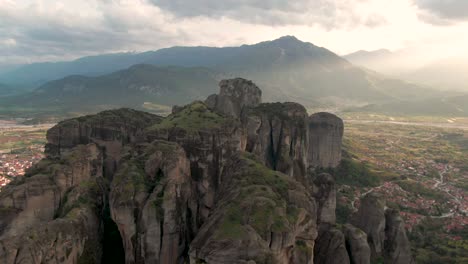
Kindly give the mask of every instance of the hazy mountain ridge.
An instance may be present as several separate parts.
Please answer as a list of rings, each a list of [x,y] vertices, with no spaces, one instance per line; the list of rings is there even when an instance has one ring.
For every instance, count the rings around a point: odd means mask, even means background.
[[[36,108],[47,107],[51,105],[63,109],[76,110],[127,107],[141,108],[144,102],[160,103],[168,105],[185,103],[204,94],[216,91],[219,78],[223,75],[206,68],[159,67],[152,65],[139,64],[126,69],[109,74],[95,77],[76,75],[69,76],[62,79],[50,82],[27,94],[15,97],[11,100],[11,104],[20,104]]]
[[[436,60],[428,58],[423,58],[419,55],[409,51],[397,51],[393,52],[382,49],[383,50],[369,51],[362,50],[343,56],[352,63],[370,69],[375,70],[384,74],[391,75],[397,78],[414,82],[430,86],[436,89],[447,91],[468,91],[468,63],[466,58],[454,57]]]
[[[200,47],[174,47],[151,52],[118,54],[88,57],[74,61],[55,64],[35,64],[26,66],[15,71],[10,76],[31,74],[31,78],[38,75],[44,78],[55,78],[62,74],[73,72],[73,76],[46,83],[33,92],[16,98],[7,102],[36,108],[49,107],[68,108],[67,111],[75,111],[86,106],[91,112],[112,107],[134,107],[139,108],[146,102],[168,105],[185,103],[210,94],[216,89],[217,82],[224,77],[243,77],[251,79],[263,87],[266,101],[297,101],[309,108],[331,108],[340,109],[352,106],[361,106],[369,104],[380,104],[413,98],[426,98],[440,95],[434,91],[359,68],[327,49],[303,42],[292,36],[286,36],[275,40],[237,47],[218,48]],[[137,61],[158,66],[136,66],[99,76],[94,75],[137,62]],[[87,76],[76,76],[85,70]]]
[[[439,89],[448,90],[468,91],[468,60],[461,58],[449,58],[451,59],[440,60],[433,62],[413,71],[407,73],[403,78],[420,82],[435,87]]]
[[[29,89],[21,86],[12,85],[8,85],[3,83],[0,83],[0,97],[9,96],[17,94],[24,92],[29,91]]]

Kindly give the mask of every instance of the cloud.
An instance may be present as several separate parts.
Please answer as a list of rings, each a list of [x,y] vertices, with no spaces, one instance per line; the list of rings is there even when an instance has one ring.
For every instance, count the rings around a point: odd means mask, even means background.
[[[426,22],[438,25],[448,25],[456,22],[468,20],[468,0],[413,0],[415,4],[421,11],[420,18]]]
[[[420,41],[426,37],[440,38],[451,51],[456,46],[466,51],[466,41],[460,40],[460,32],[466,31],[466,24],[461,23],[454,25],[452,21],[460,19],[460,13],[449,13],[452,18],[448,19],[434,11],[429,11],[423,0],[269,0],[75,0],[0,0],[0,64],[13,64],[43,61],[60,61],[73,59],[84,56],[115,52],[144,51],[173,46],[235,46],[243,44],[252,44],[286,35],[294,35],[301,39],[330,49],[339,53],[344,53],[359,49],[402,48],[409,42],[419,46],[427,45],[427,41]],[[423,23],[418,17],[418,11],[420,17],[425,16],[426,21],[432,20],[432,23]],[[446,27],[433,27],[437,23],[451,24]]]
[[[82,56],[105,53],[136,50],[142,51],[177,45],[212,45],[219,46],[243,44],[252,40],[259,41],[278,36],[280,31],[286,34],[295,34],[289,30],[294,27],[318,27],[327,31],[339,29],[349,30],[359,26],[372,28],[386,24],[385,18],[372,11],[363,12],[360,5],[372,0],[300,0],[296,1],[276,0],[136,0],[64,0],[60,1],[50,0],[0,0],[0,64],[28,63],[33,61],[66,60]],[[249,36],[244,35],[256,31]]]
[[[77,1],[66,0],[61,2],[51,1],[30,1],[24,4],[6,0],[0,0],[0,63],[25,63],[38,60],[65,60],[74,57],[106,52],[114,52],[165,47],[171,43],[177,43],[177,40],[186,38],[183,31],[177,30],[170,26],[170,18],[166,18],[160,9],[148,4],[144,1],[112,1],[108,0],[94,1],[89,0]]]
[[[246,23],[274,26],[297,25],[307,25],[309,26],[318,25],[328,29],[333,29],[359,26],[361,25],[373,27],[383,25],[385,21],[381,16],[379,23],[375,23],[376,14],[365,14],[358,12],[360,4],[368,2],[368,0],[299,0],[295,1],[283,0],[193,0],[189,1],[183,0],[149,0],[155,5],[164,10],[171,12],[174,16],[182,18],[203,17],[219,18],[224,17]]]

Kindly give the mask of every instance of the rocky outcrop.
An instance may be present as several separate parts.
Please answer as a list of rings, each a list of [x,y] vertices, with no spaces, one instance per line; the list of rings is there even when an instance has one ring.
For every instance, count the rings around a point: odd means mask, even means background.
[[[343,121],[333,114],[321,112],[314,114],[309,117],[309,143],[308,156],[309,166],[325,168],[334,167],[338,166],[341,160],[341,147],[344,128]]]
[[[69,191],[82,183],[101,176],[101,170],[97,169],[102,165],[102,159],[96,145],[79,146],[74,149],[63,158],[62,163],[56,164],[53,160],[47,159],[43,160],[29,171],[26,175],[14,182],[2,191],[0,195],[0,206],[7,209],[11,212],[15,212],[14,220],[2,223],[2,229],[0,235],[17,235],[22,233],[26,229],[38,224],[52,220],[59,209],[63,204]]]
[[[197,224],[194,228],[194,232],[200,227],[207,218],[215,205],[215,195],[221,182],[221,174],[224,169],[224,165],[229,158],[235,153],[242,149],[243,142],[242,135],[242,131],[239,121],[210,110],[204,102],[195,102],[180,109],[169,116],[161,122],[146,129],[147,141],[160,140],[165,140],[177,143],[185,150],[187,157],[190,162],[190,172],[196,186],[194,200],[197,204],[197,210],[193,216]]]
[[[307,150],[308,146],[307,131],[307,111],[303,106],[295,103],[266,103],[254,108],[247,109],[242,118],[243,127],[245,127],[247,140],[246,141],[245,150],[254,154],[261,158],[263,163],[273,170],[277,170],[289,175],[302,182],[305,182],[305,178],[307,165]]]
[[[155,142],[134,147],[125,154],[111,184],[110,201],[111,216],[117,225],[122,237],[126,263],[179,263],[183,261],[184,245],[188,245],[190,238],[191,223],[187,213],[196,209],[190,206],[192,185],[190,174],[190,164],[183,149],[175,143],[164,141],[155,141]]]
[[[99,115],[92,115],[63,121],[47,131],[47,141],[45,154],[49,157],[57,157],[78,145],[85,144],[94,143],[102,149],[104,158],[105,168],[105,175],[111,177],[114,173],[122,148],[126,144],[142,140],[143,130],[149,125],[160,122],[162,118],[158,116],[143,112],[125,108],[121,109],[101,112]]]
[[[336,221],[336,213],[335,215],[336,207],[336,193],[335,182],[333,178],[330,174],[325,173],[321,173],[313,179],[312,190],[312,194],[315,198],[318,204],[317,218],[318,224],[330,225],[334,225]]]
[[[237,79],[224,80],[220,82],[220,93],[209,96],[205,102],[209,107],[220,113],[237,118],[240,118],[244,109],[258,106],[261,102],[262,91],[251,81],[240,78],[235,78]]]
[[[43,160],[24,176],[18,179],[4,189],[0,195],[0,210],[1,214],[0,227],[0,263],[75,263],[85,254],[92,261],[100,262],[101,258],[101,227],[99,217],[99,211],[103,203],[101,186],[102,182],[102,158],[97,148],[94,144],[78,146],[72,149],[58,162],[48,159]]]
[[[316,246],[314,250],[314,263],[327,264],[350,264],[348,253],[346,249],[345,243],[345,239],[343,233],[339,230],[335,228],[331,228],[321,231],[316,242]]]
[[[372,192],[361,199],[361,203],[358,211],[353,217],[352,222],[354,226],[358,227],[367,234],[367,239],[371,252],[371,260],[374,261],[381,258],[386,263],[398,263],[400,264],[413,262],[412,258],[410,245],[406,235],[403,222],[397,210],[391,209],[386,209],[384,198],[379,194]]]
[[[261,91],[252,82],[241,79],[221,81],[221,92],[203,102],[198,101],[182,107],[174,107],[172,114],[165,118],[129,109],[115,110],[62,122],[47,132],[47,157],[0,193],[0,263],[113,263],[124,260],[127,264],[158,263],[285,263],[289,264],[318,263],[367,263],[371,250],[373,258],[383,257],[391,263],[403,263],[410,257],[401,220],[391,211],[385,212],[384,203],[369,196],[364,199],[352,223],[364,231],[348,225],[342,230],[335,224],[336,190],[333,177],[325,173],[319,174],[313,169],[333,167],[339,162],[343,122],[335,116],[322,113],[309,117],[304,107],[295,103],[261,103]]]
[[[371,259],[374,260],[382,256],[384,247],[385,235],[385,201],[383,197],[379,194],[372,192],[362,198],[360,202],[360,206],[358,212],[352,217],[351,223],[362,230],[367,234],[368,241],[371,251]]]
[[[350,258],[350,263],[355,264],[370,264],[370,256],[371,252],[367,240],[367,234],[363,231],[361,229],[357,228],[350,224],[346,224],[343,228],[344,236],[345,234],[346,243]]]
[[[269,169],[257,161],[255,157],[244,153],[241,157],[233,158],[228,168],[223,175],[223,184],[217,198],[219,198],[217,205],[209,219],[200,230],[191,245],[190,258],[193,263],[313,263],[313,255],[314,241],[316,237],[316,207],[313,199],[308,195],[303,186],[286,175]]]
[[[386,219],[386,225],[385,232],[386,236],[385,245],[385,256],[384,254],[385,263],[400,264],[409,264],[414,263],[411,252],[410,244],[406,234],[403,221],[399,214],[397,210],[391,209],[387,209],[385,213]]]

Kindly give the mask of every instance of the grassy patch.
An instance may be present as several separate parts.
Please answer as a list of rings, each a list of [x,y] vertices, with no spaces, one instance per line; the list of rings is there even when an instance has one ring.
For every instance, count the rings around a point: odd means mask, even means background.
[[[418,194],[426,198],[440,201],[441,200],[445,200],[445,195],[441,192],[430,189],[424,186],[418,182],[410,180],[405,180],[401,181],[398,181],[397,184],[404,190],[414,194]]]
[[[381,182],[383,178],[389,178],[389,173],[384,171],[379,171],[372,168],[370,164],[359,161],[349,157],[344,156],[339,166],[335,169],[329,169],[324,171],[335,176],[336,182],[337,184],[354,186],[361,187],[373,187],[378,186]],[[318,171],[319,173],[323,171]]]
[[[169,129],[176,128],[181,128],[189,132],[194,132],[202,130],[208,130],[222,127],[222,126],[235,121],[230,118],[226,117],[212,111],[202,102],[195,102],[191,104],[186,106],[180,111],[174,114],[170,115],[158,124],[152,126],[149,130]]]
[[[221,238],[241,238],[245,231],[246,225],[252,227],[261,236],[265,238],[272,232],[288,232],[297,221],[301,208],[289,204],[289,190],[293,188],[291,181],[287,176],[270,169],[253,159],[252,154],[245,154],[242,158],[243,165],[235,175],[233,185],[237,189],[235,198],[226,205],[226,211],[221,222],[217,235]]]

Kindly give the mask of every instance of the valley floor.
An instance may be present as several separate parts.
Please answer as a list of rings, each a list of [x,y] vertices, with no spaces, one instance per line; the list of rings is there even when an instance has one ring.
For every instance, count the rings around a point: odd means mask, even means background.
[[[366,115],[368,116],[347,116],[345,120],[345,157],[344,164],[348,164],[344,175],[338,176],[338,182],[342,183],[339,191],[338,212],[345,214],[356,209],[360,197],[371,191],[375,191],[385,195],[389,206],[398,208],[405,222],[419,263],[467,263],[468,258],[466,254],[468,247],[468,126],[466,118],[400,118]]]
[[[21,125],[14,121],[10,121],[0,120],[0,189],[11,181],[15,177],[22,176],[27,169],[43,158],[44,145],[46,141],[45,136],[46,132],[53,124],[35,125]]]

